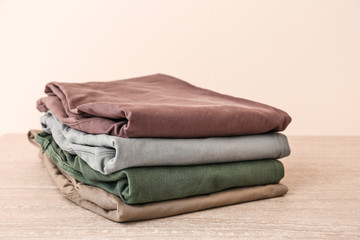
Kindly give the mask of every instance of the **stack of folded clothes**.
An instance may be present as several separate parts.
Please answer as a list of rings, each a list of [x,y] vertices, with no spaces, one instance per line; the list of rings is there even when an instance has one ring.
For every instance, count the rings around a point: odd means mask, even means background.
[[[290,150],[286,136],[276,132],[284,130],[292,120],[286,112],[264,104],[225,95],[197,87],[169,75],[157,74],[138,78],[106,82],[70,83],[51,82],[46,85],[45,92],[48,96],[38,100],[37,109],[46,114],[41,117],[42,131],[30,130],[28,136],[30,141],[41,149],[40,155],[50,175],[61,191],[69,199],[80,206],[114,221],[120,222],[158,218],[221,206],[284,195],[288,188],[278,182],[284,177],[284,168],[281,162],[276,160],[290,155]]]

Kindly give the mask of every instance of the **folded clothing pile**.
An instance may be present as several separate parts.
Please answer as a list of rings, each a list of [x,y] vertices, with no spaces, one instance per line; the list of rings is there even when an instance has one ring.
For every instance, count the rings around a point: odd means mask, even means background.
[[[73,202],[100,215],[117,222],[140,220],[163,217],[215,207],[284,195],[288,188],[278,182],[284,177],[284,167],[278,159],[288,156],[290,151],[286,136],[277,132],[285,129],[291,120],[288,114],[271,106],[202,89],[168,75],[159,74],[143,77],[107,82],[67,83],[52,82],[47,84],[45,90],[47,96],[38,100],[37,109],[45,113],[41,118],[43,131],[29,131],[28,138],[43,151],[39,152],[50,175],[64,195]]]

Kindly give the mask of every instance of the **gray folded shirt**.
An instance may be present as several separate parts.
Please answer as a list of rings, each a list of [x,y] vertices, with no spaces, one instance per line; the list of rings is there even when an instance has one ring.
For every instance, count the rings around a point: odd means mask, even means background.
[[[167,165],[192,165],[250,160],[269,159],[277,159],[285,157],[290,154],[289,144],[285,135],[278,133],[271,133],[230,137],[192,138],[181,139],[169,138],[124,138],[102,134],[95,135],[83,132],[69,127],[61,123],[50,111],[40,118],[44,131],[51,133],[58,146],[64,150],[77,155],[85,161],[91,168],[104,174],[110,174],[117,171],[131,167],[156,166]]]

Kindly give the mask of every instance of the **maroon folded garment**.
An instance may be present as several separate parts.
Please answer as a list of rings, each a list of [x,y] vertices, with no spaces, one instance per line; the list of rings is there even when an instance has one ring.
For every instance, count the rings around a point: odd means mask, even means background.
[[[61,122],[73,128],[86,132],[96,134],[106,134],[124,137],[158,137],[181,138],[241,135],[263,133],[271,131],[283,131],[292,120],[286,112],[273,107],[244,99],[232,97],[197,87],[171,76],[159,74],[144,77],[106,82],[68,83],[51,82],[46,85],[45,92],[48,96],[37,100],[37,108],[43,112],[50,110]]]

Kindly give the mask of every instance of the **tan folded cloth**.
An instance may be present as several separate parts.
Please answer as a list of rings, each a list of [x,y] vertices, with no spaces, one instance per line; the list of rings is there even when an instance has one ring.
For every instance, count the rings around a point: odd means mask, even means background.
[[[274,184],[261,186],[238,188],[231,189],[211,194],[159,202],[135,205],[127,205],[118,197],[99,188],[83,184],[57,168],[48,157],[47,155],[42,152],[41,147],[38,143],[34,141],[34,136],[40,131],[34,130],[29,130],[28,137],[31,142],[40,149],[40,158],[43,159],[44,164],[49,174],[64,196],[76,204],[113,221],[118,222],[122,222],[151,219],[165,217],[217,207],[256,200],[281,196],[288,191],[287,187],[281,184]]]

